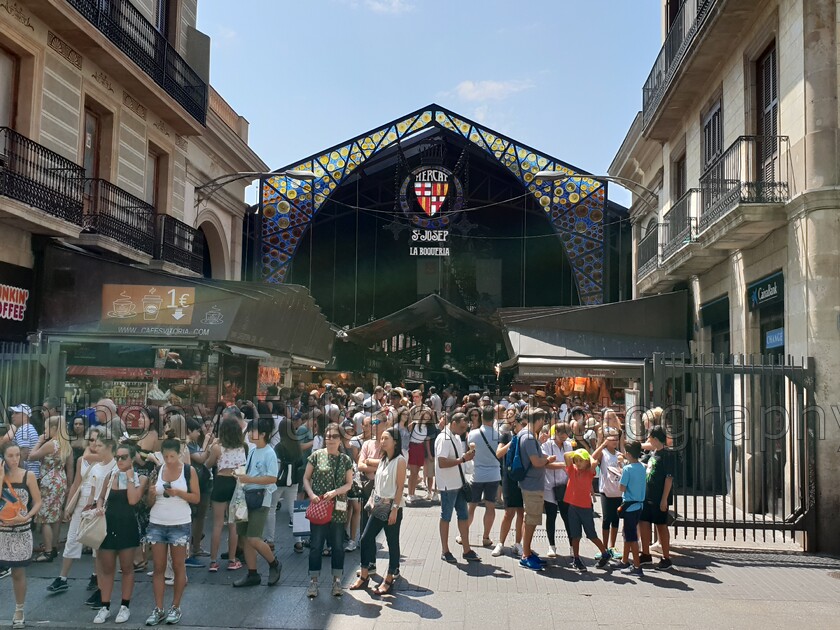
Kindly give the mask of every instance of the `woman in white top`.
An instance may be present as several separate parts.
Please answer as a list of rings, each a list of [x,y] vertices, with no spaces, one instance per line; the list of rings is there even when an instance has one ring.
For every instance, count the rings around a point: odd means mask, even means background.
[[[384,528],[389,552],[389,564],[388,571],[383,581],[373,592],[378,595],[388,594],[392,589],[395,576],[399,568],[400,550],[400,530],[402,519],[402,502],[407,466],[406,460],[402,453],[401,434],[397,426],[384,430],[380,439],[382,456],[375,474],[374,490],[366,507],[370,513],[361,541],[361,566],[358,578],[349,590],[359,590],[367,588],[369,581],[369,568],[376,558],[376,538]]]
[[[619,434],[617,430],[610,427],[606,427],[603,442],[596,448],[592,455],[592,459],[599,464],[599,490],[601,497],[603,542],[611,551],[615,546],[620,523],[618,509],[622,502],[622,492],[620,487],[621,471],[623,459],[619,449]]]
[[[160,469],[156,483],[150,485],[146,499],[151,508],[145,541],[151,544],[154,564],[153,585],[155,608],[146,621],[146,625],[157,625],[165,620],[167,624],[178,624],[181,618],[180,602],[186,585],[186,554],[191,541],[191,505],[200,501],[198,476],[189,464],[184,465],[181,454],[182,446],[178,440],[166,439],[160,448],[164,462]],[[173,604],[167,613],[163,609],[167,553],[171,554],[174,582]]]
[[[217,466],[210,498],[213,517],[209,572],[219,571],[218,555],[222,531],[225,521],[225,513],[232,498],[236,485],[234,470],[245,466],[247,454],[243,433],[237,420],[228,416],[220,422],[218,437],[210,448],[205,465],[208,469]],[[243,566],[236,556],[238,539],[235,523],[228,523],[228,570],[238,570]]]
[[[556,521],[558,512],[568,533],[568,505],[564,500],[568,479],[565,467],[564,454],[573,450],[569,437],[572,431],[570,425],[566,423],[560,423],[553,426],[550,431],[550,437],[541,447],[542,452],[547,456],[554,455],[557,459],[551,464],[546,465],[544,488],[544,511],[546,515],[546,532],[549,544],[547,557],[552,558],[557,557],[555,537],[556,529]]]

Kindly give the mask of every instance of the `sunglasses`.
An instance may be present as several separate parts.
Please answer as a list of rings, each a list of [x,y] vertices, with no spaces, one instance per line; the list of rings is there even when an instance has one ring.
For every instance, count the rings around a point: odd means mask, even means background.
[[[376,425],[378,425],[382,422],[379,420],[375,420],[370,423],[375,426]]]
[[[326,435],[326,439],[340,439],[340,435],[338,434],[331,433]]]
[[[131,459],[131,456],[128,454],[125,454],[121,455],[117,455],[116,458],[119,461],[123,461]]]

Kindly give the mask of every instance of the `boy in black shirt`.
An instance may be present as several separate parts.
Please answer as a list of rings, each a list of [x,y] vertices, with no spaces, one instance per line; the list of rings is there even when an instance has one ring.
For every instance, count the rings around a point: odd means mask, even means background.
[[[656,526],[657,535],[661,545],[663,558],[655,568],[662,570],[671,568],[670,551],[670,532],[667,525],[669,504],[675,466],[673,453],[665,448],[667,437],[663,427],[657,425],[652,428],[647,441],[643,446],[644,450],[651,452],[640,460],[647,467],[645,500],[640,518],[639,529],[642,547],[640,558],[641,563],[651,563],[650,547],[652,532],[652,525]]]

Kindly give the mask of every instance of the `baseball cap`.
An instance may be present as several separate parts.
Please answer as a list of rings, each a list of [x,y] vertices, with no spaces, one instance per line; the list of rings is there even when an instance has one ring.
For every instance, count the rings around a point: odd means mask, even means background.
[[[351,419],[345,419],[340,425],[342,429],[346,431],[351,430],[355,432],[356,427],[355,422]]]
[[[75,414],[74,418],[81,418],[85,420],[89,426],[94,426],[98,424],[96,416],[96,412],[94,408],[85,408],[80,410]]]
[[[584,449],[578,449],[574,451],[573,450],[573,455],[579,457],[584,460],[591,460],[590,455],[588,451]]]
[[[362,402],[363,409],[369,410],[372,409],[373,405],[373,401],[371,398],[367,398]]]
[[[31,416],[31,410],[30,406],[22,403],[21,404],[14,406],[9,407],[10,411],[14,413],[24,413],[27,417]]]

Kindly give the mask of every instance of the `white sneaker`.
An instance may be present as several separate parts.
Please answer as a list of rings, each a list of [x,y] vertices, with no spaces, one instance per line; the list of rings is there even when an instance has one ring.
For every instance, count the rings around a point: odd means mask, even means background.
[[[455,542],[460,545],[462,544],[462,538],[460,534],[458,535],[456,535]]]
[[[491,554],[494,557],[498,557],[504,554],[504,546],[500,542],[495,545],[495,546]]]
[[[515,543],[512,547],[512,551],[514,555],[514,556],[519,557],[521,558],[524,553],[524,549],[520,543]]]
[[[358,547],[358,545],[355,540],[350,540],[344,548],[345,552],[350,552],[355,551]]]
[[[549,558],[555,558],[557,557],[557,553],[555,547],[550,545],[548,549],[547,556]]]
[[[130,612],[129,608],[125,606],[121,606],[119,611],[115,619],[115,623],[119,624],[124,623],[130,618]]]
[[[104,606],[101,607],[93,621],[94,624],[101,624],[105,623],[108,619],[110,615],[110,610]]]
[[[174,584],[174,576],[171,578],[165,578],[165,585],[169,586],[173,586]]]
[[[410,505],[413,504],[415,499],[413,495],[407,495],[405,498],[405,503],[406,505]]]

